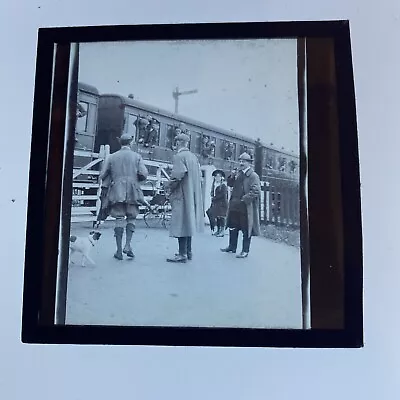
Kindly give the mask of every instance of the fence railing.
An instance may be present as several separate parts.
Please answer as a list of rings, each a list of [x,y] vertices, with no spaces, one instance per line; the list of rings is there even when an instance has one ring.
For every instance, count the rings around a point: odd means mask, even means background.
[[[300,207],[299,186],[298,182],[278,180],[276,180],[271,180],[266,182],[262,182],[261,186],[260,217],[262,223],[271,224],[278,226],[284,226],[294,228],[300,228]]]
[[[110,153],[110,149],[109,145],[101,146],[99,153],[88,152],[76,150],[73,156],[86,159],[86,163],[81,161],[79,168],[76,164],[73,171],[73,191],[71,213],[71,222],[95,222],[100,209],[100,199],[101,183],[99,179],[99,174],[104,162]],[[146,200],[150,200],[153,196],[163,190],[161,185],[169,179],[168,168],[172,168],[171,164],[144,159],[144,162],[149,172],[149,175],[146,182],[143,182],[141,186]],[[142,218],[145,207],[139,206],[140,214],[138,218]],[[81,179],[82,177],[90,175],[90,180]]]
[[[75,151],[75,156],[87,157],[87,162],[83,165],[79,167],[75,166],[73,174],[73,191],[71,215],[71,222],[95,221],[97,217],[100,207],[100,192],[101,188],[98,176],[103,163],[109,154],[109,146],[102,146],[98,153]],[[266,181],[261,182],[260,217],[261,223],[294,228],[300,228],[300,212],[299,183],[291,180],[276,178],[270,178]],[[162,184],[169,179],[168,173],[168,169],[172,167],[170,164],[149,160],[144,160],[149,172],[148,180],[141,185],[146,200],[150,200],[152,196],[162,191]],[[84,182],[80,177],[91,175],[91,180]],[[139,218],[141,218],[145,207],[141,206]]]

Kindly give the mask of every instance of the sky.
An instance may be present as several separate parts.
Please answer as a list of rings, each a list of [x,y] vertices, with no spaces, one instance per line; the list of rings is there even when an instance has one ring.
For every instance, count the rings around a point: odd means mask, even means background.
[[[297,98],[297,46],[295,40],[287,39],[268,40],[190,41],[87,43],[80,43],[79,81],[95,86],[102,93],[114,93],[126,96],[133,94],[135,99],[172,112],[175,105],[172,93],[177,85],[181,91],[197,89],[197,94],[184,95],[179,97],[179,114],[225,129],[231,130],[254,139],[260,138],[266,144],[272,143],[280,148],[298,153],[299,149],[298,107]]]

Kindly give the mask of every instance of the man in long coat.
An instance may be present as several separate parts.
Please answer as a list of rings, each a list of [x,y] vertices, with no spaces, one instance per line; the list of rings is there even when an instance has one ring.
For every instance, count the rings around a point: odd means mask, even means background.
[[[179,249],[179,253],[173,257],[166,260],[169,262],[185,262],[192,259],[192,236],[197,232],[202,232],[204,229],[204,208],[201,181],[202,176],[199,162],[197,158],[188,148],[190,139],[188,135],[182,133],[176,136],[177,148],[177,153],[174,157],[171,178],[167,185],[167,189],[170,193],[169,195],[172,211],[170,227],[170,236],[178,238]]]
[[[123,260],[123,253],[132,259],[134,256],[131,246],[131,240],[135,227],[134,222],[139,212],[139,204],[143,204],[144,200],[143,194],[140,186],[140,182],[146,180],[148,175],[148,171],[141,156],[130,148],[131,143],[133,138],[129,135],[123,134],[120,139],[121,149],[109,156],[106,160],[104,168],[100,176],[100,180],[110,179],[110,184],[107,195],[110,216],[116,219],[116,224],[114,230],[116,240],[117,250],[113,257],[119,260]],[[122,249],[122,242],[124,230],[124,224],[126,231],[126,240],[124,249]]]
[[[244,153],[239,156],[240,168],[239,172],[232,173],[227,179],[227,184],[233,188],[231,194],[228,210],[227,225],[229,229],[229,244],[227,248],[220,249],[221,251],[229,253],[236,253],[239,231],[242,231],[243,235],[242,252],[235,257],[240,258],[247,257],[250,249],[251,237],[260,235],[259,207],[261,194],[261,188],[259,176],[251,167],[252,158],[249,154]]]

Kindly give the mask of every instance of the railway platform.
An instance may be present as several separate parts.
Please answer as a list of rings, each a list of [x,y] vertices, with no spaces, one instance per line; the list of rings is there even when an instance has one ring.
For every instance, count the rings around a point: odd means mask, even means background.
[[[300,253],[298,249],[260,237],[253,237],[249,257],[239,260],[232,254],[223,253],[219,249],[228,245],[228,234],[223,238],[212,237],[207,225],[204,233],[193,236],[193,259],[185,263],[168,263],[165,259],[177,252],[177,239],[169,237],[168,230],[162,227],[150,229],[139,219],[132,241],[132,247],[136,257],[132,260],[126,257],[123,261],[114,259],[115,243],[112,220],[99,227],[102,235],[91,256],[96,264],[83,267],[73,264],[69,265],[66,324],[149,326],[203,326],[301,329],[302,323],[300,265]],[[71,235],[86,236],[93,226],[89,222],[71,224]],[[241,246],[241,235],[238,242]]]

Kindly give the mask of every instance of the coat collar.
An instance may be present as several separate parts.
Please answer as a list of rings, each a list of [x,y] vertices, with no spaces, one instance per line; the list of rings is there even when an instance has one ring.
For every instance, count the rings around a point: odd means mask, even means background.
[[[184,147],[180,149],[176,152],[179,153],[183,151],[189,151],[189,148],[185,147]]]
[[[244,174],[247,178],[248,177],[254,172],[252,168],[250,166]]]

